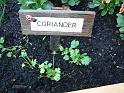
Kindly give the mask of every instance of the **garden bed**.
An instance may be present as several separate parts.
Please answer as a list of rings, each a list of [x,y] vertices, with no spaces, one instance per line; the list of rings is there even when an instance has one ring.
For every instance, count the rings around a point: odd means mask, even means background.
[[[80,42],[79,49],[80,49],[82,53],[86,52],[91,56],[92,60],[92,62],[87,66],[77,66],[63,60],[61,55],[56,55],[55,62],[56,60],[55,66],[60,67],[63,71],[61,80],[57,82],[49,80],[48,78],[42,78],[38,79],[38,73],[39,72],[26,69],[23,70],[21,67],[22,62],[23,62],[21,58],[16,58],[16,59],[4,57],[4,58],[0,60],[0,93],[58,93],[71,91],[83,89],[96,87],[106,85],[114,84],[124,82],[124,43],[120,38],[118,32],[117,34],[118,30],[116,27],[116,15],[107,15],[103,17],[100,16],[100,13],[97,13],[96,16],[94,24],[92,36],[91,38],[81,37],[72,37],[62,36],[61,39],[61,44],[64,46],[69,46],[71,41],[75,39],[79,41]],[[5,14],[5,21],[1,29],[0,30],[0,36],[5,36],[6,38],[6,45],[9,46],[18,44],[22,41],[22,45],[26,43],[28,38],[30,40],[29,41],[26,45],[29,56],[32,57],[36,58],[37,60],[41,62],[45,60],[47,60],[51,61],[52,59],[51,52],[49,49],[49,36],[35,36],[31,35],[27,37],[22,34],[21,29],[18,12],[19,10],[19,6],[16,0],[7,0],[7,4]],[[72,7],[72,9],[77,10],[91,10],[86,6],[86,2],[82,2],[85,4],[82,4],[78,7]],[[85,5],[85,8],[81,8],[84,7]]]

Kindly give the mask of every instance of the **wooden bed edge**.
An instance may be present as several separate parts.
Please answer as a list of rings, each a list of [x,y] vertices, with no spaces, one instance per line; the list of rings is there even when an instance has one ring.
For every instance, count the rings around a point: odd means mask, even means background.
[[[124,93],[124,83],[117,83],[119,84],[108,85],[94,88],[86,89],[76,91],[68,92],[64,92],[67,93]]]

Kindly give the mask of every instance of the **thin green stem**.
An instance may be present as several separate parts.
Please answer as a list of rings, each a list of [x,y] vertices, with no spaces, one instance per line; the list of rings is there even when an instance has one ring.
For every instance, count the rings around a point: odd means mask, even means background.
[[[55,59],[55,54],[53,54],[53,67],[54,69]]]
[[[27,58],[30,63],[31,61],[27,55]]]
[[[24,56],[23,58],[26,62],[24,63],[28,64],[31,69],[33,69],[32,65],[31,65],[29,60],[27,60]],[[27,58],[28,58],[28,57],[27,56]]]

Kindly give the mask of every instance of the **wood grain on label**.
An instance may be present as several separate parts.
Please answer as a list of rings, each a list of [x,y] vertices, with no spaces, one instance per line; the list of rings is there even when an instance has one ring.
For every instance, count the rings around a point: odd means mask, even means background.
[[[67,10],[69,11],[65,10],[21,10],[20,9],[19,14],[21,25],[21,29],[23,33],[23,34],[32,35],[57,35],[62,36],[60,35],[71,36],[82,36],[91,37],[93,24],[94,23],[95,13],[96,12],[88,11],[71,11]],[[53,32],[49,31],[31,31],[31,25],[29,21],[27,20],[26,19],[26,15],[30,15],[34,17],[48,17],[63,18],[84,18],[84,22],[83,26],[82,31],[81,33],[77,32],[61,32],[57,31]]]

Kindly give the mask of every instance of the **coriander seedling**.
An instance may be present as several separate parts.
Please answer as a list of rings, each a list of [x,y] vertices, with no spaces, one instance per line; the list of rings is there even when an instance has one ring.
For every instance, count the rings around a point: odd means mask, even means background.
[[[52,63],[48,63],[48,61],[45,61],[45,62],[39,65],[39,68],[41,76],[44,76],[50,78],[52,80],[59,81],[61,78],[61,69],[59,68],[52,68],[54,67]]]
[[[5,55],[8,57],[16,57],[16,54],[22,50],[20,49],[22,49],[24,48],[20,45],[13,46],[9,47],[5,47],[5,38],[4,37],[0,37],[0,58],[1,58]]]
[[[51,53],[53,56],[53,58],[52,63],[48,63],[48,61],[46,61],[43,63],[39,65],[40,72],[41,76],[45,76],[44,75],[52,80],[59,81],[61,78],[61,69],[60,68],[56,68],[54,67],[55,61],[55,55],[57,54],[56,51],[54,51]]]
[[[87,53],[80,54],[80,50],[76,48],[79,46],[79,41],[73,40],[71,43],[71,44],[70,48],[64,48],[64,47],[60,45],[59,50],[60,48],[61,54],[62,55],[64,60],[69,61],[72,63],[76,64],[77,65],[85,65],[86,66],[87,64],[88,66],[91,61],[91,57],[88,56]]]
[[[28,68],[34,69],[37,63],[37,60],[35,59],[30,59],[27,54],[26,50],[21,50],[21,54],[20,57],[24,59],[24,63],[22,64],[22,68],[26,67],[30,67]]]

